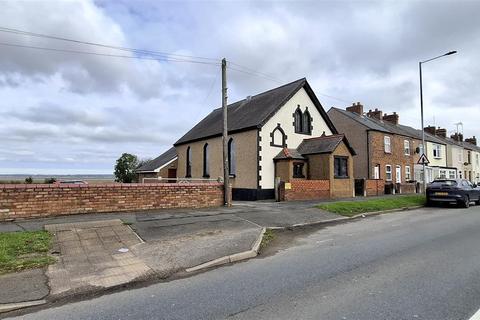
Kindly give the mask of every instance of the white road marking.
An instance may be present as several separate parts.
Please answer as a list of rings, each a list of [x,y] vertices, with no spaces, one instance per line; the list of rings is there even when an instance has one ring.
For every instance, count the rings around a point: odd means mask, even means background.
[[[480,320],[480,309],[469,319],[470,320]]]

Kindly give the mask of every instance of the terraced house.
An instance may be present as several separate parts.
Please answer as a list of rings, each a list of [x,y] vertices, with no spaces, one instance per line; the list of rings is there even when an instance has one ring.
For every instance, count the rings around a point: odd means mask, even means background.
[[[449,138],[447,135],[447,130],[443,128],[433,126],[429,126],[424,128],[425,131],[435,136],[445,142],[447,147],[447,165],[456,169],[456,176],[459,178],[463,178],[467,179],[473,183],[480,183],[480,147],[477,146],[477,140],[475,136],[471,138],[466,138],[464,141],[463,134],[459,133],[452,134]],[[451,172],[447,172],[444,170],[439,171],[439,177],[444,178],[453,178],[454,176]]]
[[[413,182],[423,182],[422,167],[417,164],[421,150],[421,131],[401,124],[400,125],[398,113],[386,114],[377,109],[364,112],[363,107],[360,103],[355,103],[345,109],[331,108],[328,113],[338,130],[344,132],[357,154],[354,166],[354,175],[356,179],[380,179],[385,181],[385,193],[410,193],[415,192],[417,187]],[[433,135],[426,133],[426,153],[431,162],[426,169],[426,178],[428,183],[440,174],[440,170],[450,173],[456,174],[456,170],[447,166],[446,155],[446,143]]]
[[[321,180],[328,185],[326,197],[352,197],[354,192],[353,175],[353,157],[355,153],[345,136],[339,133],[329,118],[306,79],[304,78],[228,105],[228,157],[233,199],[255,200],[273,198],[276,176],[288,184],[295,180]],[[197,124],[174,144],[177,159],[176,174],[178,179],[216,179],[223,176],[222,137],[222,109],[218,107]]]

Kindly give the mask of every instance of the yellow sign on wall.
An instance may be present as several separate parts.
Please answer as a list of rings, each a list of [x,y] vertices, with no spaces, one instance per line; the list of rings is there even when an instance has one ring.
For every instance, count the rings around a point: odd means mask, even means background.
[[[291,183],[285,183],[285,189],[287,190],[291,190]]]

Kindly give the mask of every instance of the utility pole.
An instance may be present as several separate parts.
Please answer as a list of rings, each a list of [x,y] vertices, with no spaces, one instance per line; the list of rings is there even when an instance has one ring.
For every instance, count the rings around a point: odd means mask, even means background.
[[[422,73],[422,62],[419,62],[419,66],[420,86],[420,93],[421,115],[421,121],[422,143],[422,153],[421,157],[422,157],[427,154],[426,153],[425,134],[424,125],[424,121],[423,100],[423,94]],[[425,161],[422,162],[423,182],[423,188],[422,193],[426,194],[426,184],[427,186],[426,177],[426,166]]]
[[[430,61],[435,60],[439,58],[457,53],[457,51],[451,51],[442,55],[423,61],[419,62],[419,66],[420,86],[420,98],[421,116],[421,120],[422,142],[422,154],[427,154],[425,139],[424,125],[423,98],[423,94],[422,71],[422,64],[426,63]],[[427,186],[426,177],[426,166],[425,161],[422,162],[423,178],[423,193],[426,193],[426,184]]]
[[[223,143],[223,147],[224,181],[224,206],[231,206],[230,199],[229,171],[228,146],[228,134],[227,111],[227,90],[226,67],[226,60],[224,57],[221,64],[222,78],[222,99],[223,121],[223,138],[222,136]]]

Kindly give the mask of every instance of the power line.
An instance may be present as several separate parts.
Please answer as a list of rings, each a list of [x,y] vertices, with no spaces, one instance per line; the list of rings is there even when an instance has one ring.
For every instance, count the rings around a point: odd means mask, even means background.
[[[0,27],[0,32],[50,39],[69,42],[86,45],[95,46],[140,54],[144,54],[149,56],[132,56],[94,52],[44,47],[8,43],[0,42],[0,45],[5,46],[43,50],[56,52],[60,52],[102,56],[135,59],[152,60],[170,62],[181,62],[214,65],[220,66],[220,60],[218,59],[197,56],[176,54],[158,51],[132,48],[79,40],[51,35],[31,32],[12,28]],[[270,75],[236,63],[228,61],[229,69],[246,74],[263,78],[281,84],[285,82]],[[349,103],[349,101],[320,92],[316,92],[318,94],[336,100]],[[238,67],[234,69],[231,65]]]
[[[150,60],[172,62],[181,62],[202,64],[219,66],[221,64],[210,62],[173,58],[151,57],[133,56],[123,55],[103,53],[84,51],[65,49],[54,48],[24,45],[8,43],[0,42],[0,45],[4,46],[13,47],[25,48],[49,51],[58,52],[71,53],[80,54],[101,56],[112,57],[126,58],[133,59]]]
[[[99,43],[87,41],[84,41],[68,38],[32,32],[17,29],[2,27],[0,27],[0,32],[16,34],[35,37],[51,39],[76,43],[107,48],[138,53],[153,55],[157,55],[167,57],[174,57],[196,59],[210,61],[216,61],[220,62],[220,59],[211,58],[195,56],[169,53],[158,51],[132,48],[117,46]]]

